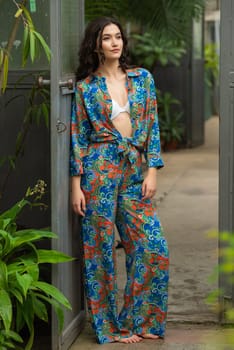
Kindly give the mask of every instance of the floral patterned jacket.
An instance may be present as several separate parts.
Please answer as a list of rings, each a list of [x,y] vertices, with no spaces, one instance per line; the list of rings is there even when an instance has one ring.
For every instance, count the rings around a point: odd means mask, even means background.
[[[113,143],[117,144],[119,152],[127,155],[132,162],[129,143],[144,153],[148,167],[155,167],[159,168],[163,166],[163,161],[160,154],[160,138],[158,121],[156,93],[154,80],[150,72],[142,68],[127,69],[127,76],[126,87],[128,90],[128,97],[130,105],[130,115],[133,132],[131,138],[123,138],[114,126],[111,120],[112,106],[112,101],[108,91],[105,78],[97,75],[91,75],[77,83],[74,97],[72,105],[71,126],[71,143],[70,166],[70,175],[73,176],[79,175],[84,173],[82,162],[82,158],[87,154],[88,147],[93,143]]]

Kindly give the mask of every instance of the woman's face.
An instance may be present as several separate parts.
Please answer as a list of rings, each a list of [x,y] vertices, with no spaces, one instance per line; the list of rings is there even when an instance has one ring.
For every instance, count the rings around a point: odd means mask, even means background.
[[[101,43],[102,51],[106,60],[112,60],[119,59],[121,56],[123,48],[123,43],[122,36],[120,30],[118,26],[114,24],[110,24],[104,27],[102,34],[101,41]]]

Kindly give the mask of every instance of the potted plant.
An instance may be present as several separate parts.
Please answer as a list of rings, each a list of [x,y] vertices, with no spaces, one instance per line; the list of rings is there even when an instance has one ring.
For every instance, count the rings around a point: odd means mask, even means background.
[[[172,96],[168,91],[162,94],[158,90],[158,100],[159,118],[159,122],[162,150],[167,151],[177,149],[180,143],[182,142],[184,133],[184,126],[182,121],[183,113],[182,111],[173,110],[172,105],[180,105],[180,101]]]
[[[34,325],[36,318],[48,323],[48,306],[52,306],[58,317],[60,328],[61,330],[63,326],[63,307],[71,309],[70,303],[64,295],[54,286],[46,282],[41,279],[41,267],[44,263],[49,264],[71,261],[72,258],[61,252],[48,249],[40,249],[34,244],[43,239],[54,239],[58,236],[49,230],[30,229],[17,229],[17,219],[19,215],[26,206],[39,205],[38,201],[44,192],[45,184],[41,179],[33,189],[28,189],[25,197],[8,210],[0,214],[0,350],[17,349],[31,350],[34,340]],[[22,331],[28,329],[26,340],[22,334]],[[36,201],[32,202],[27,198],[34,196]],[[21,343],[23,347],[18,346]]]
[[[132,45],[131,55],[134,62],[138,62],[138,64],[143,66],[153,72],[154,65],[159,62],[163,66],[170,64],[168,63],[178,66],[180,62],[182,56],[186,53],[185,44],[183,41],[174,41],[164,37],[159,38],[148,32],[141,34],[132,34],[131,37],[133,42]]]

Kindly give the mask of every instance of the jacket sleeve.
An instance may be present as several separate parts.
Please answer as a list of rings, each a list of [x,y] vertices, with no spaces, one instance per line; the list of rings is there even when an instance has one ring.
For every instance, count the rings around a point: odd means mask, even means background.
[[[72,100],[71,117],[71,128],[70,151],[70,176],[74,176],[83,174],[84,170],[83,171],[82,158],[86,155],[89,142],[89,137],[91,130],[91,125],[88,118],[85,108],[82,94],[81,89],[77,88],[74,95]]]
[[[161,155],[160,133],[159,129],[158,116],[157,107],[156,90],[154,81],[153,77],[149,72],[149,76],[146,78],[147,82],[147,95],[146,113],[146,117],[148,121],[148,134],[144,151],[147,165],[149,167],[153,167],[160,168],[164,166],[164,164]]]

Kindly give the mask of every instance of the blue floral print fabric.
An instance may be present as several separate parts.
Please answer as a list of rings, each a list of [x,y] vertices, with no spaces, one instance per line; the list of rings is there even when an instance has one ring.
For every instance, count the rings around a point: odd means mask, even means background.
[[[155,89],[153,79],[149,72],[143,69],[128,70],[127,88],[130,103],[133,134],[131,138],[123,138],[111,122],[111,100],[107,90],[105,79],[98,76],[92,76],[78,83],[72,112],[71,135],[71,176],[81,175],[81,187],[86,199],[86,211],[82,221],[81,233],[84,251],[84,277],[88,308],[91,316],[92,325],[99,343],[113,342],[117,336],[128,337],[134,334],[142,335],[147,334],[154,334],[164,338],[166,323],[169,273],[168,248],[159,219],[150,199],[142,199],[142,192],[143,172],[141,151],[145,153],[148,166],[152,167],[163,167],[163,162],[160,155],[160,142],[157,115]],[[124,294],[124,301],[120,311],[117,302],[116,258],[115,246],[115,224],[118,230],[126,255],[126,263],[127,279]]]
[[[96,142],[109,142],[116,143],[119,148],[119,152],[125,154],[129,152],[129,142],[144,153],[148,167],[155,167],[159,168],[163,166],[163,161],[160,154],[160,140],[158,120],[156,94],[154,80],[150,72],[145,69],[139,68],[127,70],[127,75],[126,88],[128,91],[128,97],[130,105],[130,115],[133,132],[132,137],[127,140],[123,138],[114,126],[111,120],[112,106],[112,100],[107,88],[105,78],[97,75],[92,75],[81,81],[77,85],[73,107],[71,125],[72,130],[70,171],[71,175],[78,175],[83,173],[82,159],[87,152],[89,145]]]

